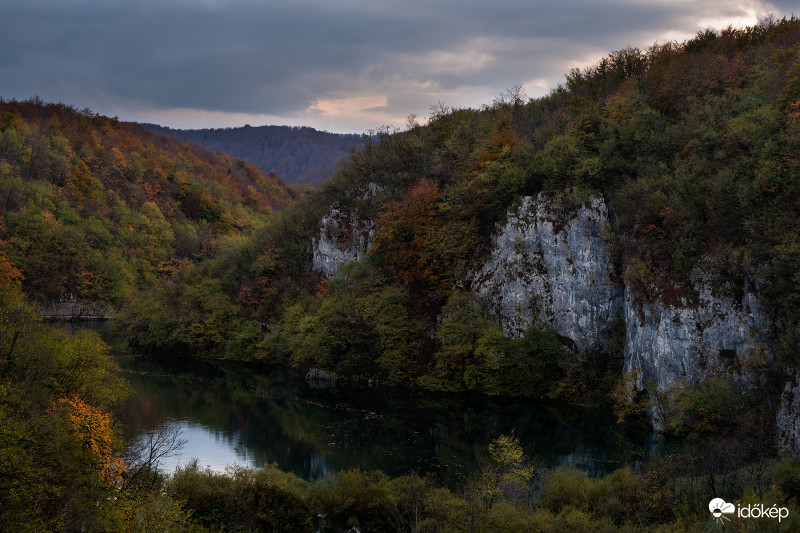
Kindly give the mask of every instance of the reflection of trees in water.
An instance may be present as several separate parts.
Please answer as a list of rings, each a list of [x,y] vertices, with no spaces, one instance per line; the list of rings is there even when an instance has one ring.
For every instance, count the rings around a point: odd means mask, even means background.
[[[347,468],[379,469],[390,475],[435,472],[447,485],[454,486],[482,460],[488,459],[488,445],[496,436],[514,431],[526,453],[550,465],[579,462],[592,474],[617,467],[616,461],[629,460],[625,451],[633,445],[617,428],[612,417],[596,410],[504,399],[428,394],[412,391],[380,391],[339,386],[331,389],[312,389],[301,380],[282,374],[259,374],[242,367],[198,367],[195,359],[191,373],[177,366],[164,367],[147,360],[129,360],[126,376],[138,394],[131,400],[124,414],[130,431],[137,434],[172,418],[215,428],[255,464],[273,463],[306,479],[320,479],[328,473]]]

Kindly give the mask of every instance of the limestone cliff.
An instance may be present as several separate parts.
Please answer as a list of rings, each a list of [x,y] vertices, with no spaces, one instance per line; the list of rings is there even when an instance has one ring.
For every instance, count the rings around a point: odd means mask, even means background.
[[[327,278],[336,278],[342,265],[347,262],[361,260],[371,245],[377,230],[373,220],[361,216],[346,205],[335,203],[330,208],[329,212],[321,219],[319,229],[319,236],[312,239],[310,248],[313,270],[321,273]],[[364,201],[371,201],[384,190],[381,186],[371,182],[361,187],[355,187],[347,191],[346,196],[348,200],[354,199]]]
[[[749,292],[739,301],[712,293],[713,277],[709,269],[697,268],[691,280],[698,295],[697,302],[679,307],[667,306],[660,302],[646,302],[627,287],[615,280],[612,263],[602,236],[608,223],[608,208],[601,197],[591,197],[574,209],[563,209],[545,196],[523,198],[518,207],[509,210],[506,221],[498,227],[489,259],[474,276],[472,288],[498,317],[506,334],[517,335],[531,324],[555,329],[558,334],[572,341],[578,351],[600,349],[609,341],[615,319],[624,317],[626,370],[641,369],[641,379],[652,378],[664,390],[680,379],[699,381],[712,371],[722,369],[759,341],[768,324],[757,297]]]
[[[524,196],[518,206],[509,210],[505,223],[499,225],[488,261],[473,275],[472,288],[497,317],[507,335],[518,335],[532,324],[553,329],[564,338],[569,339],[579,352],[601,348],[609,339],[622,307],[622,286],[614,281],[613,265],[602,237],[608,223],[608,208],[601,197],[591,197],[577,207],[559,208],[553,200],[540,194],[537,198]]]
[[[341,266],[347,262],[361,259],[369,248],[375,235],[375,229],[372,221],[360,219],[355,215],[334,204],[326,216],[320,221],[319,237],[312,239],[311,250],[313,269],[321,273],[327,278],[334,278],[338,276]]]
[[[691,281],[699,297],[696,303],[679,307],[667,306],[659,302],[647,302],[626,288],[624,311],[626,336],[625,349],[626,371],[640,370],[639,380],[653,379],[662,391],[669,388],[681,379],[697,383],[711,373],[722,372],[730,368],[735,361],[761,341],[768,324],[760,302],[753,293],[746,293],[739,302],[727,296],[714,295],[707,271],[696,269]]]
[[[608,224],[608,208],[601,197],[591,197],[578,206],[566,209],[545,196],[522,198],[519,205],[509,210],[505,221],[498,226],[488,261],[472,276],[472,289],[498,318],[506,335],[518,335],[531,324],[554,329],[563,339],[569,339],[575,351],[602,350],[610,345],[620,318],[625,322],[625,371],[637,371],[640,388],[650,378],[660,390],[670,389],[678,380],[699,381],[711,374],[733,371],[741,357],[753,351],[757,344],[768,345],[769,321],[757,296],[750,291],[738,299],[712,291],[716,277],[713,269],[707,266],[697,267],[690,279],[697,298],[678,306],[670,306],[658,301],[650,302],[616,279],[603,235]],[[787,384],[777,424],[782,450],[800,450],[800,379],[799,375],[795,382]],[[659,427],[659,421],[653,416],[654,426]]]
[[[62,320],[66,321],[71,320],[103,320],[110,319],[116,310],[110,304],[102,302],[92,302],[81,300],[71,294],[67,294],[57,301],[47,303],[43,305],[38,312],[39,316],[46,320]]]
[[[777,415],[776,424],[778,450],[782,453],[800,453],[800,372],[796,372],[792,379],[786,384],[782,394],[780,406]]]
[[[699,381],[711,374],[731,371],[742,356],[752,351],[758,343],[768,344],[769,321],[757,296],[749,291],[738,299],[713,291],[715,275],[711,267],[698,266],[691,277],[692,288],[698,297],[673,307],[658,301],[648,301],[617,279],[605,239],[609,223],[609,209],[601,196],[591,196],[580,202],[560,202],[541,194],[537,197],[524,197],[508,211],[505,221],[498,224],[486,262],[465,280],[487,309],[497,317],[506,335],[518,336],[530,325],[554,329],[576,353],[608,350],[624,325],[625,371],[637,371],[640,388],[650,378],[660,390],[670,389],[678,380]],[[320,237],[312,242],[314,268],[329,277],[336,277],[343,262],[359,259],[365,255],[375,235],[374,224],[334,205],[320,223]],[[783,450],[800,450],[800,374],[795,381],[787,385],[777,423]]]

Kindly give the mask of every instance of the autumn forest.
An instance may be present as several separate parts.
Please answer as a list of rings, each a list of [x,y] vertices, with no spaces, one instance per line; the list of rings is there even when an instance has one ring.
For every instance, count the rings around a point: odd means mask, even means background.
[[[800,522],[800,458],[779,451],[775,422],[784,387],[800,367],[800,19],[772,19],[751,27],[701,32],[689,40],[612,52],[596,64],[572,71],[546,97],[530,98],[516,85],[479,109],[433,105],[427,121],[410,119],[402,132],[379,129],[343,148],[346,159],[315,167],[328,178],[314,187],[286,184],[283,174],[261,170],[259,163],[168,138],[175,135],[57,103],[0,99],[0,531],[317,531],[325,514],[324,531],[591,531],[707,531],[713,517],[706,510],[710,490],[744,502],[789,505],[791,517],[770,530],[791,532]],[[453,491],[434,477],[345,470],[322,481],[307,481],[273,467],[216,472],[194,464],[169,473],[149,469],[146,457],[127,446],[112,413],[129,391],[109,347],[91,332],[69,333],[40,318],[64,302],[108,319],[135,356],[238,363],[305,376],[312,370],[340,383],[377,383],[380,388],[538,400],[606,409],[625,426],[651,429],[658,411],[658,432],[681,441],[680,448],[595,478],[576,467],[549,469],[523,454],[515,435],[499,435],[489,448],[491,458]],[[473,289],[475,273],[490,255],[498,228],[523,197],[546,197],[563,223],[597,196],[613,207],[604,241],[613,267],[608,276],[649,306],[698,307],[697,271],[713,272],[713,294],[739,302],[750,293],[764,303],[764,338],[748,354],[714,353],[730,369],[666,389],[629,371],[622,318],[599,347],[582,351],[559,331],[535,321],[513,336]],[[360,233],[373,232],[357,261],[345,261],[333,276],[313,268],[312,252],[332,207],[350,217],[329,236],[344,248]],[[742,520],[730,528],[749,530]]]

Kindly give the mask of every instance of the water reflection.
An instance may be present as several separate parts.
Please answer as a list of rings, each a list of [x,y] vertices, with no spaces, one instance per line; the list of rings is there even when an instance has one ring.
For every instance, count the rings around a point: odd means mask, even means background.
[[[167,431],[178,431],[181,439],[185,441],[179,452],[166,458],[160,462],[160,467],[166,471],[172,471],[177,467],[186,465],[196,458],[200,467],[207,467],[221,471],[230,465],[248,466],[254,463],[255,458],[246,445],[237,435],[231,437],[212,428],[184,420],[167,422],[164,426]]]
[[[180,457],[173,458],[162,466],[168,471],[196,457],[200,465],[222,470],[228,463],[260,467],[268,462],[311,481],[345,468],[379,469],[394,477],[410,472],[435,474],[448,486],[455,487],[488,456],[488,445],[495,437],[514,431],[528,454],[548,466],[575,464],[593,474],[611,470],[644,454],[653,441],[648,435],[628,436],[614,423],[613,415],[604,411],[534,402],[469,396],[425,394],[415,391],[379,391],[357,387],[311,388],[306,382],[283,373],[262,371],[236,365],[204,365],[195,360],[171,364],[133,357],[121,357],[122,370],[136,392],[122,414],[132,438],[165,424],[180,427],[187,442]]]

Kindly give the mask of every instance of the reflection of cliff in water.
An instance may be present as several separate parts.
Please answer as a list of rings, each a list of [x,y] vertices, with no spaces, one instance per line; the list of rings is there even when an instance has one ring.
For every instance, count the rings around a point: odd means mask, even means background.
[[[330,473],[349,468],[378,469],[394,477],[409,472],[437,474],[447,485],[454,486],[488,457],[488,444],[497,436],[514,432],[528,454],[549,466],[574,463],[594,474],[614,469],[647,448],[647,435],[633,438],[622,433],[609,412],[528,401],[454,395],[439,395],[403,390],[381,390],[341,386],[326,389],[310,388],[304,381],[279,372],[260,373],[238,366],[202,366],[196,360],[188,361],[191,371],[173,364],[168,368],[154,361],[122,357],[121,361],[126,377],[136,392],[122,415],[131,434],[140,434],[164,423],[180,424],[189,443],[180,464],[187,463],[189,450],[200,449],[199,464],[220,468],[229,457],[241,464],[260,466],[269,462],[306,479],[319,479]],[[211,444],[195,445],[205,437]]]

